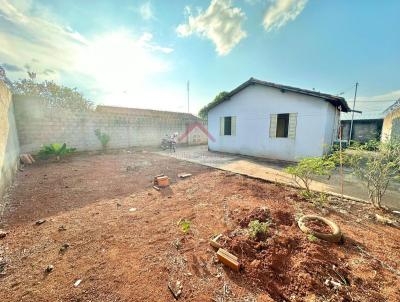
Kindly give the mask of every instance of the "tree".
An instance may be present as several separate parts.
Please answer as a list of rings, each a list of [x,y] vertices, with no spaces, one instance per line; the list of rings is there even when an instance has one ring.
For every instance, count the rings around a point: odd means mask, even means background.
[[[87,99],[75,88],[70,88],[65,86],[59,85],[52,81],[46,81],[39,83],[35,81],[31,78],[29,79],[21,79],[13,83],[12,89],[14,94],[19,95],[39,97],[44,100],[49,107],[54,108],[63,108],[73,110],[92,110],[94,106],[93,102],[92,102]]]
[[[229,93],[225,91],[221,92],[214,98],[214,100],[202,108],[201,109],[199,112],[199,116],[204,119],[207,119],[208,114],[209,110],[210,110],[225,100],[225,99]]]
[[[377,208],[381,208],[382,199],[390,182],[396,180],[400,180],[400,141],[396,140],[390,140],[390,141],[380,144],[378,152],[367,152],[360,148],[354,150],[357,151],[350,155],[349,161],[355,175],[357,175],[365,184],[367,188],[370,201]]]

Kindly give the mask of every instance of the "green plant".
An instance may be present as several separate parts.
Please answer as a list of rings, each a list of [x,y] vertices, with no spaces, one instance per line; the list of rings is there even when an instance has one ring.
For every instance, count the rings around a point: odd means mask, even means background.
[[[258,220],[254,220],[249,223],[248,228],[249,234],[251,238],[257,238],[258,236],[262,236],[266,234],[268,231],[269,227],[269,223],[265,222],[261,222]]]
[[[178,223],[180,226],[183,232],[186,234],[190,231],[191,223],[191,221],[190,220],[182,219],[184,220],[180,220]]]
[[[63,145],[55,143],[54,144],[46,145],[42,146],[42,147],[38,154],[42,158],[47,158],[50,156],[56,156],[57,161],[58,160],[65,155],[76,151],[76,148],[67,148],[66,143],[62,144]]]
[[[335,167],[335,162],[328,157],[316,157],[312,158],[305,158],[300,161],[297,165],[288,167],[284,169],[285,172],[291,174],[294,180],[298,185],[306,190],[308,194],[311,192],[310,185],[312,181],[315,176],[330,176]]]
[[[378,152],[365,152],[360,148],[350,156],[349,162],[354,174],[358,176],[365,184],[367,188],[370,201],[375,207],[380,208],[382,199],[390,182],[396,180],[400,180],[400,141],[394,140],[390,140],[390,141],[380,144]]]
[[[97,129],[94,131],[96,136],[99,140],[102,145],[103,150],[106,150],[108,144],[110,140],[110,136],[109,135],[105,133],[100,131],[100,129]]]
[[[312,234],[308,234],[307,237],[308,240],[312,242],[316,241],[319,239],[317,237]]]

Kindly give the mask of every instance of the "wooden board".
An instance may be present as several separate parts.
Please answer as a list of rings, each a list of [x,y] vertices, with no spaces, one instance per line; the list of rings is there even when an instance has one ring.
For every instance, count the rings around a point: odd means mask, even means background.
[[[238,258],[227,251],[221,248],[217,251],[217,257],[220,262],[229,267],[233,270],[235,271],[239,271],[240,267],[240,265],[238,261]]]

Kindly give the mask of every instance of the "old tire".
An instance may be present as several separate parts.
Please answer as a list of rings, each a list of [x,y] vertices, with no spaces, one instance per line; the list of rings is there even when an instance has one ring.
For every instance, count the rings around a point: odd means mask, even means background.
[[[340,241],[342,237],[342,233],[339,226],[334,222],[323,217],[315,215],[304,215],[299,219],[298,224],[299,228],[306,234],[310,234],[320,239],[336,243]],[[312,230],[305,225],[306,220],[319,220],[328,225],[331,229],[332,233],[330,234],[322,233]]]

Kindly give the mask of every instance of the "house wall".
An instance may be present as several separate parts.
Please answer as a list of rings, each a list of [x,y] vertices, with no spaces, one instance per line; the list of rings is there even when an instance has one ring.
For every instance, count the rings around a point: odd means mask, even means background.
[[[11,93],[4,83],[0,80],[0,201],[7,186],[11,183],[18,165],[19,159],[19,152],[18,138],[14,114],[14,110]],[[1,211],[1,201],[0,203],[0,213]]]
[[[217,141],[208,140],[208,145],[210,150],[255,156],[282,160],[297,161],[304,157],[321,156],[332,143],[334,135],[336,119],[335,115],[336,109],[329,103],[318,98],[290,92],[281,92],[279,89],[257,85],[252,85],[239,92],[226,101],[213,108],[208,115],[208,130]],[[298,113],[295,139],[283,138],[269,138],[270,114]],[[220,116],[236,116],[236,136],[220,136],[219,130]]]
[[[93,112],[79,112],[60,109],[48,109],[40,99],[22,97],[14,97],[15,113],[19,137],[20,147],[23,152],[36,153],[44,144],[59,143],[65,143],[70,147],[76,147],[79,151],[96,150],[101,149],[101,144],[93,132],[98,129],[110,135],[109,148],[125,148],[139,146],[158,146],[165,135],[175,133],[184,133],[190,124],[201,120],[191,114],[169,112],[112,107],[101,107]],[[181,143],[207,143],[207,136],[203,133],[196,132],[188,135]]]
[[[374,119],[372,120],[353,120],[352,136],[352,140],[364,143],[371,140],[380,140],[382,129],[383,119]],[[346,120],[341,122],[343,129],[343,139],[348,141],[349,136],[351,120]]]
[[[382,141],[386,141],[395,136],[400,138],[400,108],[398,109],[393,111],[386,115],[383,122],[381,139]]]

